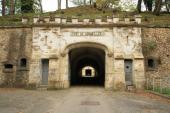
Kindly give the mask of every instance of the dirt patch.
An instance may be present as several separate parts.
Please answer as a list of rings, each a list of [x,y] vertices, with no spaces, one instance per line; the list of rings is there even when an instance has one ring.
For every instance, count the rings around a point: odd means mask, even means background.
[[[161,102],[165,102],[169,104],[170,104],[170,99],[167,99],[157,95],[147,92],[140,92],[142,91],[135,93],[140,96],[149,97],[151,99],[153,99]]]
[[[11,92],[20,90],[22,89],[14,88],[0,88],[0,92]]]

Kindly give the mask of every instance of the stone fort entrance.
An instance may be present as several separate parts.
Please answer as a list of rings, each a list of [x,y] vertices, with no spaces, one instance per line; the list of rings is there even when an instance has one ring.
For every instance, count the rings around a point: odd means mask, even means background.
[[[93,47],[87,46],[88,47],[83,47],[77,48],[70,50],[69,55],[70,75],[70,79],[71,85],[99,85],[104,86],[105,80],[105,51],[101,49]]]
[[[84,28],[82,24],[78,26],[75,24],[70,24],[70,26],[33,26],[32,48],[32,52],[28,82],[28,85],[36,84],[36,87],[40,87],[41,85],[45,85],[49,88],[68,88],[74,85],[98,85],[103,86],[107,89],[124,89],[128,85],[132,85],[138,88],[143,88],[145,82],[144,71],[144,58],[142,53],[141,40],[141,28],[135,27],[117,27],[101,26],[95,27],[93,26],[85,27]],[[42,62],[44,58],[46,62]],[[44,67],[46,67],[44,72]]]
[[[109,87],[108,84],[109,84],[108,81],[106,81],[108,74],[107,74],[109,70],[106,70],[107,64],[107,60],[109,60],[108,52],[108,48],[104,45],[99,43],[91,42],[78,42],[80,43],[71,44],[66,47],[65,52],[67,53],[68,59],[68,66],[69,82],[70,86],[79,85],[96,85],[105,87]],[[111,69],[110,71],[112,71]]]
[[[132,19],[124,18],[120,18],[113,16],[103,20],[99,18],[93,19],[89,19],[67,18],[57,17],[52,18],[48,17],[34,17],[32,22],[25,18],[22,18],[23,25],[5,28],[1,25],[1,40],[1,48],[2,50],[0,70],[0,85],[5,86],[9,85],[10,86],[14,85],[17,87],[32,87],[37,88],[44,86],[47,88],[53,88],[57,89],[68,88],[74,85],[100,85],[107,89],[113,89],[118,90],[125,89],[128,85],[132,85],[137,89],[144,88],[145,81],[145,76],[155,75],[153,76],[165,75],[168,71],[152,71],[155,70],[161,70],[168,65],[166,61],[168,57],[168,51],[161,51],[165,48],[158,48],[159,51],[155,49],[155,53],[146,53],[141,49],[146,49],[148,42],[152,41],[152,37],[156,44],[161,45],[157,43],[156,38],[157,31],[164,32],[168,32],[169,29],[159,28],[160,29],[150,28],[146,28],[140,25],[141,21],[140,17],[136,16]],[[159,56],[160,52],[166,53],[162,56]],[[167,39],[168,34],[169,33],[163,33],[167,34],[163,37]],[[28,21],[33,24],[27,26]],[[146,55],[144,60],[143,52]],[[166,44],[168,44],[168,40],[167,40]]]

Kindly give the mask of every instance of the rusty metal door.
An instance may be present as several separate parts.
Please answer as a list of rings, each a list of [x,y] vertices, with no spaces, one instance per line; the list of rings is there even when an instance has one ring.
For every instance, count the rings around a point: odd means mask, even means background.
[[[133,84],[132,73],[132,60],[125,60],[124,66],[125,72],[125,77],[126,85],[132,85]]]
[[[47,59],[42,59],[42,85],[48,85],[48,80],[49,66],[49,60]]]

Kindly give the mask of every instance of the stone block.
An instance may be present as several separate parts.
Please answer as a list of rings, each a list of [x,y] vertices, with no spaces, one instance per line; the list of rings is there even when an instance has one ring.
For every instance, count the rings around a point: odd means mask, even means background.
[[[109,24],[113,23],[113,19],[111,18],[107,18],[107,23],[109,23]]]
[[[96,24],[102,24],[102,19],[98,18],[96,18],[95,21]]]
[[[61,22],[61,17],[57,16],[55,16],[55,23],[60,24]]]
[[[29,23],[28,22],[28,18],[24,18],[23,16],[22,21],[22,23],[25,24]]]
[[[66,24],[67,23],[67,19],[66,18],[62,18],[61,22],[63,23],[61,24]]]
[[[89,24],[90,22],[89,23],[90,19],[83,19],[83,23],[85,24]]]
[[[33,23],[37,23],[39,19],[39,17],[33,17]]]
[[[129,24],[130,22],[130,18],[126,18],[124,19],[126,24]]]
[[[72,24],[78,24],[78,18],[72,18]]]
[[[48,16],[44,17],[44,19],[45,23],[49,23],[50,22],[50,18],[51,17]]]
[[[141,24],[141,20],[142,16],[140,15],[135,15],[135,21],[137,24]]]
[[[113,15],[113,23],[119,23],[119,17]]]

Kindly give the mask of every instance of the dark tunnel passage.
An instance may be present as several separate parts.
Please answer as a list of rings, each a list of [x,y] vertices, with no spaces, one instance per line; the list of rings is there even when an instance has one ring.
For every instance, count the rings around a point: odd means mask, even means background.
[[[95,48],[87,47],[82,47],[80,48],[72,49],[69,53],[70,69],[70,73],[71,85],[97,85],[104,86],[105,76],[105,52],[103,50]]]

